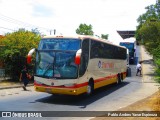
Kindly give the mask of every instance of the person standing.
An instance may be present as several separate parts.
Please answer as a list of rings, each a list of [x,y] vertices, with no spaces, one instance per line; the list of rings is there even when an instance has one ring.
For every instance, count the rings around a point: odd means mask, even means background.
[[[29,76],[26,66],[24,66],[22,72],[21,70],[20,79],[19,80],[23,82],[24,86],[23,87],[24,90],[27,90],[26,87],[29,82],[28,78]]]
[[[142,74],[141,72],[142,70],[142,68],[141,63],[143,62],[139,62],[136,67],[137,71],[136,74],[137,77],[139,72],[141,77]]]

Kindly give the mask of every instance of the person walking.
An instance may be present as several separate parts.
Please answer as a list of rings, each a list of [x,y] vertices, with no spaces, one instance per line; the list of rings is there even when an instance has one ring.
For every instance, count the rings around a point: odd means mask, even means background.
[[[27,90],[26,87],[29,82],[28,78],[29,76],[26,66],[24,66],[22,72],[21,70],[20,79],[19,80],[23,82],[24,85],[23,88],[25,91]]]
[[[136,75],[137,77],[139,72],[140,74],[140,76],[142,76],[142,72],[141,74],[142,68],[141,63],[143,62],[139,62],[136,67],[137,73],[136,71]]]

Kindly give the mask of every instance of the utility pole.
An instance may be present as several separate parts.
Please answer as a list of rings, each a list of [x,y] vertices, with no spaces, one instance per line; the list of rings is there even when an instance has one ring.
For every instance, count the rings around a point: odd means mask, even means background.
[[[54,29],[54,36],[56,33],[56,29]]]
[[[50,30],[50,35],[52,35],[52,31],[53,31],[55,36],[56,32],[56,29],[52,30]]]

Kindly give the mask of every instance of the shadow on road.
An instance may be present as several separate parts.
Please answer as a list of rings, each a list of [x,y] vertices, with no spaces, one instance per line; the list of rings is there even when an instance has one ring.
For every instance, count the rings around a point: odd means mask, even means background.
[[[153,59],[147,59],[149,60],[146,60],[140,61],[144,64],[153,64],[154,63]]]
[[[85,95],[85,94],[78,96],[61,95],[53,95],[43,98],[36,100],[36,102],[40,102],[50,104],[58,104],[65,105],[80,106],[81,109],[86,108],[87,105],[91,104],[96,101],[104,97],[121,88],[127,85],[128,84],[130,83],[128,82],[123,82],[119,85],[114,84],[103,87],[95,90],[94,94],[90,96]]]

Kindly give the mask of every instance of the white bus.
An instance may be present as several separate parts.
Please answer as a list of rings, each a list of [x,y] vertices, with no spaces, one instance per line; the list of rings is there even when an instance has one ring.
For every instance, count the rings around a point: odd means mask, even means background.
[[[76,36],[70,36],[72,37],[64,36],[47,36],[42,38],[37,49],[33,49],[29,52],[28,57],[28,64],[31,60],[31,56],[34,51],[36,51],[36,60],[35,67],[34,84],[35,90],[41,92],[45,92],[53,94],[57,94],[78,95],[83,93],[87,93],[89,95],[93,93],[95,89],[109,84],[115,83],[119,84],[124,80],[126,76],[127,66],[127,52],[126,48],[121,46],[115,45],[99,38],[95,38],[91,36],[84,36],[78,35]]]

